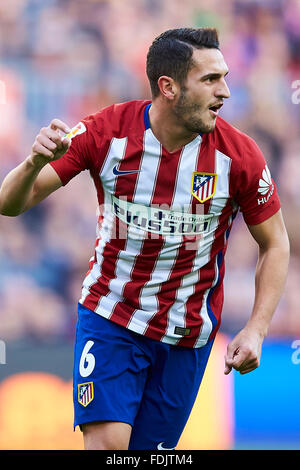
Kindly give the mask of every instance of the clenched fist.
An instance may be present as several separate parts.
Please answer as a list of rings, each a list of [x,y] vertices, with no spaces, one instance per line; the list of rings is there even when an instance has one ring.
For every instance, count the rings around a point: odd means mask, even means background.
[[[239,374],[245,374],[251,372],[259,366],[260,361],[263,337],[257,330],[246,327],[238,333],[229,344],[227,348],[227,352],[225,358],[225,368],[224,372],[227,376],[233,368],[241,373]]]
[[[58,119],[53,119],[48,127],[43,127],[37,136],[32,147],[32,151],[29,158],[35,167],[42,167],[51,161],[57,160],[65,154],[69,148],[71,143],[70,139],[64,136],[70,133],[71,129],[63,122]]]

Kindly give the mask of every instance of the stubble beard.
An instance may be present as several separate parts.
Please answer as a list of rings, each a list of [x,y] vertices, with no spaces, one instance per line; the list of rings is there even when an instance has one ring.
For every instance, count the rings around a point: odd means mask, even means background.
[[[192,100],[187,97],[186,92],[186,88],[182,86],[180,96],[174,108],[174,112],[179,122],[185,127],[188,132],[195,133],[209,133],[213,131],[215,127],[215,120],[210,123],[204,121],[199,115],[201,111],[201,106],[192,102]]]

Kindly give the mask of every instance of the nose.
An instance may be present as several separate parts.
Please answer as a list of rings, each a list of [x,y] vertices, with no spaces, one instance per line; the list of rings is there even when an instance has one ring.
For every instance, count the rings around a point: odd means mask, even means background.
[[[225,78],[224,78],[219,81],[218,86],[215,93],[216,97],[221,98],[229,98],[230,96],[230,91],[226,82]]]

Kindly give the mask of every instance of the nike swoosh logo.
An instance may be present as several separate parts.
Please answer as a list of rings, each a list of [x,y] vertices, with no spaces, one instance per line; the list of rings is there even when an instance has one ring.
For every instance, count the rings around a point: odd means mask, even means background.
[[[176,447],[172,448],[167,448],[163,447],[163,443],[165,442],[162,442],[158,444],[157,449],[160,450],[174,450],[175,448]]]
[[[134,170],[122,171],[117,169],[117,165],[115,165],[113,169],[113,174],[117,176],[120,175],[126,175],[131,174],[138,173],[141,171],[139,170]]]

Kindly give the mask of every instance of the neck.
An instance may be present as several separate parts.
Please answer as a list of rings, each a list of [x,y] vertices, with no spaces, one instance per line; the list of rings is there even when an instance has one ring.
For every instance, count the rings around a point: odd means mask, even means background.
[[[159,99],[153,101],[149,111],[149,118],[152,132],[164,148],[170,153],[172,153],[186,145],[197,137],[198,133],[194,133],[189,131],[180,124],[176,115],[172,111],[172,107],[165,106],[158,102]]]

